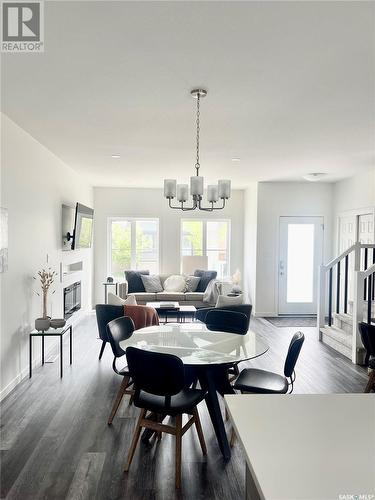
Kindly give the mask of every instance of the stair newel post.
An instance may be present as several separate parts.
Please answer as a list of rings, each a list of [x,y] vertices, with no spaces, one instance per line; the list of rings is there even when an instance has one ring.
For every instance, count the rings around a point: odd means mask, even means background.
[[[337,262],[336,275],[336,313],[339,314],[340,312],[340,279],[341,275],[340,274],[340,261]]]
[[[368,249],[366,246],[364,249],[364,266],[363,271],[366,271],[368,266]],[[367,290],[367,284],[368,280],[366,278],[364,281],[364,287],[363,292],[364,296],[364,300],[366,300]]]
[[[368,288],[367,295],[367,323],[369,324],[371,323],[371,319],[372,313],[371,315],[372,309],[372,296],[371,292],[372,288],[372,280],[373,280],[375,276],[373,273],[372,275],[370,274],[367,279],[367,284]]]
[[[354,271],[360,271],[361,250],[361,247],[359,242],[356,242],[355,245],[354,255],[355,255],[354,267]]]
[[[326,268],[324,265],[320,265],[319,272],[319,285],[318,289],[319,291],[318,302],[317,321],[319,340],[323,339],[320,329],[324,328],[325,324],[326,304]]]
[[[363,309],[364,305],[363,294],[363,285],[365,277],[365,272],[357,270],[354,274],[354,286],[353,309],[353,322],[352,345],[352,362],[357,364],[358,360],[358,349],[362,344],[360,338],[359,328],[358,327],[359,323],[363,321]]]
[[[349,260],[349,254],[345,256],[345,262],[344,281],[344,313],[347,314],[348,302],[348,278]]]
[[[333,279],[333,270],[332,266],[329,270],[329,282],[328,289],[329,287],[328,294],[329,294],[328,299],[328,325],[331,326],[332,326],[332,295],[333,289],[332,291]]]

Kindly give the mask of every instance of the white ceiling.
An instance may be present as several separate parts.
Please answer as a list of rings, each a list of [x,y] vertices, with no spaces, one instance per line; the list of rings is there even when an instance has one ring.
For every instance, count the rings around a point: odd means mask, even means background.
[[[162,178],[174,176],[182,181],[194,174],[195,102],[189,95],[190,88],[202,86],[208,89],[208,96],[202,103],[201,146],[201,172],[210,182],[220,177],[231,177],[234,187],[242,187],[254,180],[295,180],[310,172],[328,172],[327,180],[336,180],[374,165],[375,81],[374,2],[120,2],[99,1],[95,2],[45,2],[45,52],[41,54],[2,54],[2,106],[5,113],[68,164],[82,173],[93,185],[120,186],[162,186]],[[121,154],[120,160],[110,158],[115,153]],[[241,162],[232,162],[231,157],[241,157]]]

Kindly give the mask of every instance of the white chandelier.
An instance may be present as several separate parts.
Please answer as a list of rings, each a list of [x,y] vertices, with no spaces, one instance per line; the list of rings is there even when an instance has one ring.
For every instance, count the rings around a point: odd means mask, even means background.
[[[184,206],[189,198],[189,189],[188,184],[176,184],[176,179],[164,179],[164,196],[168,200],[170,209],[179,209],[183,211],[189,211],[197,209],[205,211],[211,211],[223,209],[225,206],[226,200],[230,198],[231,192],[231,180],[218,180],[218,185],[207,185],[207,200],[210,205],[206,207],[202,206],[202,201],[204,189],[204,178],[199,175],[200,164],[199,159],[200,135],[200,98],[207,96],[207,91],[203,89],[195,89],[191,91],[191,96],[197,99],[196,124],[196,161],[195,166],[196,172],[195,176],[190,177],[190,193],[192,197],[192,206]],[[180,205],[173,206],[171,201],[176,197]],[[219,199],[223,200],[220,206],[215,206]]]

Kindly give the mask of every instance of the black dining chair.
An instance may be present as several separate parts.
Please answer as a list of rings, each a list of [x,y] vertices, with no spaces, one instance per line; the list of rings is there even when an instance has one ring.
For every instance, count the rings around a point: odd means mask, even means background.
[[[207,453],[205,442],[198,412],[197,406],[205,397],[207,391],[187,388],[184,371],[184,365],[180,358],[173,355],[151,352],[128,346],[126,353],[130,373],[135,385],[134,400],[134,405],[142,409],[138,419],[124,471],[128,471],[132,461],[142,428],[151,429],[157,432],[160,439],[162,432],[174,435],[176,439],[175,466],[175,482],[176,488],[180,488],[181,482],[181,463],[182,437],[191,426],[195,424],[203,454]],[[175,417],[175,426],[162,424],[162,419],[167,415]],[[162,416],[160,423],[147,417],[147,411]],[[183,427],[182,425],[182,414],[193,415]]]
[[[369,377],[368,381],[364,390],[365,393],[369,393],[373,388],[375,391],[375,325],[369,324],[365,322],[361,322],[359,325],[359,329],[363,345],[366,351],[365,361],[365,365],[369,368]]]
[[[206,323],[206,318],[208,313],[212,311],[221,311],[219,310],[231,311],[241,313],[245,315],[247,319],[247,325],[246,332],[249,328],[250,320],[251,316],[252,306],[251,304],[239,304],[235,305],[231,305],[219,307],[218,308],[214,307],[200,308],[195,313],[195,319],[204,323]]]
[[[109,322],[107,326],[107,338],[110,343],[114,357],[112,367],[115,373],[123,377],[123,379],[112,407],[108,421],[108,425],[111,425],[114,417],[125,393],[133,396],[134,391],[128,388],[133,384],[131,376],[127,366],[119,370],[116,368],[116,360],[125,355],[125,351],[120,347],[120,342],[129,338],[133,333],[135,328],[132,319],[126,316],[122,316]]]
[[[205,323],[208,329],[216,331],[240,334],[243,335],[247,334],[249,322],[247,317],[244,313],[235,311],[218,309],[211,309],[207,314],[205,318]]]
[[[111,321],[117,318],[124,316],[124,306],[121,305],[97,304],[95,308],[98,328],[99,336],[102,342],[99,355],[99,361],[102,358],[107,342],[109,342],[107,334],[107,324]]]
[[[305,338],[303,332],[298,332],[293,335],[290,343],[284,366],[284,376],[273,372],[251,368],[242,370],[239,376],[233,386],[236,390],[243,392],[267,394],[283,394],[293,392],[293,386],[296,377],[295,372],[295,366],[297,361]]]
[[[205,324],[209,330],[232,333],[241,335],[245,335],[248,331],[250,318],[242,312],[235,310],[230,310],[214,308],[207,312],[205,319]],[[238,363],[234,363],[232,367],[228,369],[229,381],[233,381],[239,374]]]

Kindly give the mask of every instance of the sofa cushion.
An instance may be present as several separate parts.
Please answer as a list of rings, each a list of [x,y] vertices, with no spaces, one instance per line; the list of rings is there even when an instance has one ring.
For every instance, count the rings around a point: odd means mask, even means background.
[[[137,303],[143,302],[147,302],[156,301],[156,293],[155,293],[140,292],[132,294],[136,297]]]
[[[146,292],[149,293],[156,293],[164,290],[161,284],[160,277],[157,275],[141,275],[141,278]]]
[[[156,294],[157,299],[155,300],[160,301],[173,301],[184,302],[185,300],[185,293],[171,292],[167,292],[163,291]]]
[[[221,295],[218,296],[217,302],[215,307],[218,308],[222,308],[226,306],[240,305],[243,304],[243,296],[241,293],[240,295],[232,297],[231,296]]]
[[[186,291],[189,292],[196,292],[198,286],[201,278],[197,276],[193,276],[187,275],[185,276],[186,286]]]
[[[145,292],[145,290],[141,277],[141,275],[149,275],[149,271],[148,270],[140,271],[133,271],[127,270],[129,271],[125,271],[125,278],[128,283],[128,294],[131,293]]]
[[[165,292],[169,292],[180,293],[185,291],[186,287],[186,282],[184,277],[180,275],[172,275],[166,279],[164,283],[164,290]]]
[[[217,275],[217,271],[211,271],[197,270],[194,272],[194,276],[201,277],[200,281],[196,290],[198,292],[205,292],[207,286],[212,279],[216,279]]]
[[[117,295],[113,294],[114,293],[109,292],[107,298],[108,296],[107,303],[111,305],[137,305],[136,299],[134,295],[130,295],[125,299],[123,299]]]
[[[203,301],[204,292],[186,292],[185,295],[185,300],[188,301]]]

